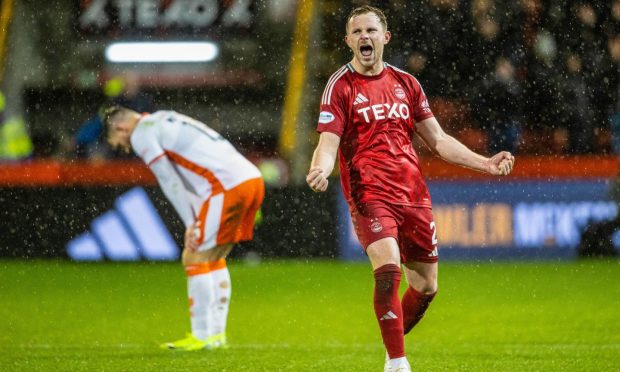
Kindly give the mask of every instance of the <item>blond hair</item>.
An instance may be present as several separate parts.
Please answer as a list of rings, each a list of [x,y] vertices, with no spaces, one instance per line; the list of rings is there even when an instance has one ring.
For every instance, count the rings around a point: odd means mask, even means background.
[[[383,26],[385,31],[387,31],[387,19],[384,13],[381,9],[369,5],[366,5],[355,8],[349,14],[347,18],[346,27],[348,33],[348,25],[350,20],[355,17],[363,14],[372,13],[376,15],[380,22]]]

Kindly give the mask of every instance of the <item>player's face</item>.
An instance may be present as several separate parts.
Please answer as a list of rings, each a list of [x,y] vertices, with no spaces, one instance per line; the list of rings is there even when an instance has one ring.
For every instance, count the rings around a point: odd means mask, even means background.
[[[109,130],[107,140],[108,144],[114,149],[118,149],[128,153],[131,151],[131,147],[130,140],[131,132],[128,128],[126,122],[128,120],[118,120],[114,125],[112,129]]]
[[[354,17],[349,20],[345,41],[354,54],[354,60],[366,70],[370,70],[378,68],[383,61],[382,57],[383,53],[384,45],[388,43],[391,37],[390,32],[385,30],[378,17],[373,13],[366,13]]]

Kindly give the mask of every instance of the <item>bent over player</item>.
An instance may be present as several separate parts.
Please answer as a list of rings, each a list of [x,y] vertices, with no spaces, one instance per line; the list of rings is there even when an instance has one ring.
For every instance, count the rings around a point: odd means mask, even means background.
[[[489,158],[476,154],[444,132],[432,113],[422,87],[413,76],[383,61],[383,49],[392,37],[382,10],[369,6],[363,6],[353,10],[347,19],[345,41],[354,54],[352,60],[333,74],[329,80],[322,95],[318,124],[319,140],[306,181],[314,191],[325,192],[337,155],[339,160],[341,182],[357,235],[372,265],[375,280],[374,297],[374,309],[387,352],[385,370],[396,371],[410,371],[410,366],[405,356],[404,337],[421,319],[437,291],[438,256],[436,227],[433,218],[430,195],[420,172],[419,159],[412,145],[413,134],[420,136],[433,152],[450,162],[494,175],[508,175],[512,169],[515,157],[504,151]],[[401,301],[397,295],[401,276],[401,263],[409,286]]]
[[[182,350],[196,350],[227,346],[225,333],[231,292],[231,282],[226,263],[226,257],[235,243],[252,239],[255,216],[264,198],[264,185],[259,170],[218,133],[201,122],[173,111],[160,111],[146,115],[121,107],[112,107],[105,112],[104,119],[110,145],[128,152],[131,148],[153,171],[164,193],[178,213],[186,227],[182,260],[187,276],[191,323],[191,333],[179,341],[162,344],[162,348]]]

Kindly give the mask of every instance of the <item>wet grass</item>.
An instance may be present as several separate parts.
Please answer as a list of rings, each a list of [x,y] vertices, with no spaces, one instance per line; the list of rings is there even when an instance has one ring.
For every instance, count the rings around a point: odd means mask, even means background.
[[[382,371],[384,354],[371,304],[372,276],[368,265],[320,261],[286,261],[264,262],[259,265],[232,262],[233,292],[228,334],[231,348],[223,351],[178,353],[159,350],[158,343],[182,337],[188,329],[184,274],[179,264],[80,264],[58,261],[0,261],[0,371],[49,370],[149,370],[269,371],[280,370],[321,371]],[[584,261],[552,263],[441,263],[440,292],[425,319],[406,339],[408,356],[417,371],[607,371],[620,369],[620,266],[618,262]]]

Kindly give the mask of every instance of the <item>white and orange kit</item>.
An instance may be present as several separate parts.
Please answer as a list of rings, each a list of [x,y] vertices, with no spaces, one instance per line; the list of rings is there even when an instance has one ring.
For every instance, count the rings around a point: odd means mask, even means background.
[[[254,218],[264,198],[264,184],[259,170],[233,147],[225,138],[202,122],[173,111],[159,111],[142,117],[131,136],[131,145],[134,150],[153,171],[164,193],[179,214],[186,227],[199,221],[199,251],[207,250],[220,245],[248,240],[253,238]]]

